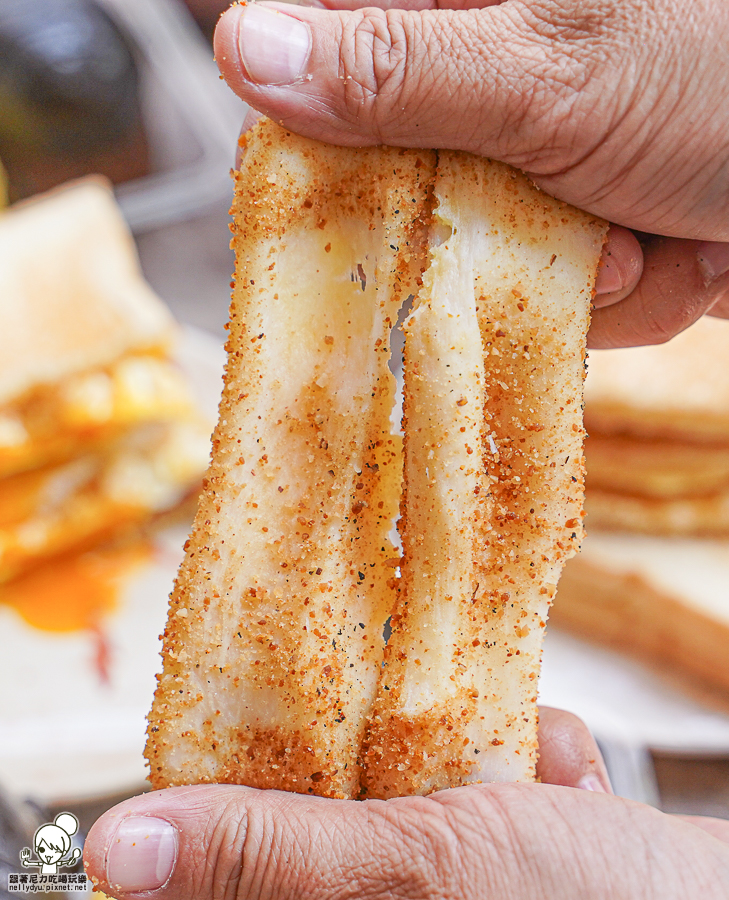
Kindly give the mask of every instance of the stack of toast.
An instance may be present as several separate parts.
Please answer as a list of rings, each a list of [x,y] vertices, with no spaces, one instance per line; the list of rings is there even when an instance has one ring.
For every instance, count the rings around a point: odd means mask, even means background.
[[[147,285],[140,272],[133,241],[106,183],[93,177],[12,208],[0,214],[0,585],[57,556],[87,548],[137,526],[176,506],[198,482],[207,464],[210,432],[193,403],[187,384],[171,358],[177,328],[168,310]]]
[[[580,556],[568,563],[551,618],[556,624],[690,676],[708,686],[729,692],[729,322],[706,316],[670,342],[659,346],[590,352],[586,390],[587,538]]]

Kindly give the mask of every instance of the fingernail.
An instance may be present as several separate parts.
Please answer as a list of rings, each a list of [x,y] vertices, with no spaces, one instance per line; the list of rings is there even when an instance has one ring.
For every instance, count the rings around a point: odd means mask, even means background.
[[[609,793],[597,774],[593,773],[588,773],[580,778],[577,784],[577,788],[588,791],[604,793]]]
[[[116,890],[124,892],[153,891],[164,885],[172,874],[177,854],[177,832],[169,822],[155,817],[131,816],[121,821],[113,838],[107,856],[106,871],[108,884]]]
[[[621,273],[618,268],[608,255],[598,269],[595,285],[595,291],[597,295],[612,293],[619,290],[623,287],[623,281]]]
[[[707,241],[699,244],[697,251],[698,265],[706,286],[722,275],[729,271],[729,243]]]
[[[308,25],[286,14],[254,4],[250,4],[244,8],[239,23],[238,43],[243,64],[250,81],[263,85],[283,85],[290,84],[305,75],[311,49],[311,34]]]

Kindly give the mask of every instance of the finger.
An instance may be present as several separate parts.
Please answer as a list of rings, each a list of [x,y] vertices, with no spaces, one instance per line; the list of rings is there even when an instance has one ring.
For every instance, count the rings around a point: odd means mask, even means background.
[[[227,82],[244,100],[293,131],[328,142],[353,146],[379,144],[419,147],[455,147],[524,165],[535,160],[522,152],[525,146],[544,148],[555,141],[554,109],[568,109],[572,92],[562,79],[548,75],[571,65],[557,40],[547,40],[538,31],[545,26],[540,16],[528,16],[524,4],[503,4],[481,9],[382,9],[334,10],[261,2],[234,6],[219,20],[215,40],[216,60]]]
[[[637,286],[643,270],[643,252],[639,242],[631,230],[611,224],[602,254],[595,285],[596,295],[593,302],[594,309],[600,308],[614,304],[628,296]]]
[[[724,842],[729,843],[729,821],[722,819],[704,816],[681,815],[677,815],[676,818],[693,825],[707,832],[713,836]]]
[[[500,4],[504,0],[373,0],[369,3],[364,0],[305,0],[299,5],[336,10],[355,10],[367,7],[373,7],[381,9],[423,10],[428,9],[479,9]]]
[[[196,786],[153,792],[120,804],[97,821],[87,836],[84,852],[85,866],[94,884],[114,896],[134,897],[152,890],[160,900],[188,898],[251,896],[297,896],[317,897],[326,869],[347,861],[347,851],[339,836],[347,829],[352,840],[361,841],[364,820],[358,803],[328,803],[318,798],[229,786]],[[282,872],[288,876],[287,891],[277,882]]]
[[[213,785],[171,789],[152,793],[122,803],[98,819],[86,838],[84,855],[86,869],[95,886],[113,896],[141,900],[154,890],[155,900],[205,900],[209,898],[272,898],[293,900],[344,897],[426,896],[439,874],[433,870],[433,858],[444,855],[443,839],[447,826],[447,814],[441,805],[419,797],[401,801],[333,801],[274,791],[261,791],[242,787]],[[474,829],[488,813],[475,807],[468,815]],[[380,879],[384,882],[382,894],[372,890]],[[441,877],[450,878],[447,869]]]
[[[254,109],[250,108],[247,111],[242,124],[241,131],[241,135],[255,126],[262,116],[262,113]]]
[[[231,786],[199,786],[158,791],[124,802],[100,818],[88,834],[85,846],[85,866],[95,885],[115,897],[142,898],[149,891],[155,891],[155,900],[177,900],[214,898],[317,898],[381,896],[375,889],[379,878],[393,892],[385,896],[428,896],[430,884],[439,881],[433,869],[433,857],[443,854],[440,848],[427,852],[429,842],[439,843],[447,823],[442,806],[421,798],[386,802],[331,801],[274,791],[263,791]]]
[[[729,319],[729,296],[725,296],[709,309],[707,314],[713,317],[727,319]]]
[[[705,313],[713,309],[720,313],[729,295],[729,244],[683,240],[671,238],[653,238],[643,246],[644,265],[642,275],[635,289],[621,301],[594,311],[587,343],[592,348],[623,347],[663,343],[688,327]]]
[[[709,242],[703,242],[698,251],[699,261],[706,280],[715,280],[729,271],[729,243]],[[716,317],[729,319],[729,290],[726,290],[709,310],[709,314]]]
[[[306,900],[469,897],[514,898],[588,898],[699,897],[716,900],[725,894],[713,888],[729,879],[729,851],[723,843],[698,829],[648,807],[616,797],[550,785],[499,785],[469,786],[421,797],[387,801],[338,801],[221,785],[162,790],[124,802],[100,818],[86,838],[85,861],[91,880],[106,893],[129,900],[145,900],[153,890],[155,900],[301,900]]]
[[[540,706],[539,717],[539,759],[537,765],[537,775],[543,783],[573,787],[596,792],[612,793],[609,777],[598,746],[586,726],[577,716],[562,710]]]

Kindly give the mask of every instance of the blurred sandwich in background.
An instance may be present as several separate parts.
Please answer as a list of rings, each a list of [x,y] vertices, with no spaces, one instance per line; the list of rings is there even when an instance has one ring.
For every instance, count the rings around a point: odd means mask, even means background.
[[[133,240],[105,181],[91,177],[17,205],[0,214],[0,584],[53,556],[90,546],[176,507],[196,486],[207,464],[210,429],[192,402],[189,387],[171,357],[177,330],[170,313],[142,278]]]
[[[579,556],[569,562],[562,577],[550,621],[583,637],[621,649],[681,676],[729,695],[729,321],[705,317],[670,342],[659,346],[590,352],[586,385],[587,538]]]
[[[564,571],[549,622],[581,637],[633,655],[693,687],[708,688],[729,697],[729,542],[706,539],[657,537],[620,532],[601,532],[592,529],[584,544],[582,552],[568,563]]]
[[[649,534],[699,535],[729,535],[729,321],[705,317],[669,342],[658,346],[590,352],[585,399],[585,423],[590,437],[586,444],[587,490],[586,508],[590,528],[626,529]]]

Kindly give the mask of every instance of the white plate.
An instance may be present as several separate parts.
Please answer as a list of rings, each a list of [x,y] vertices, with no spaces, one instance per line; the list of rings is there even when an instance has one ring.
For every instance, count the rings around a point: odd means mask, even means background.
[[[110,684],[101,683],[94,665],[95,638],[85,633],[56,634],[33,629],[11,610],[0,606],[0,782],[15,792],[50,803],[92,797],[141,787],[146,776],[142,755],[147,715],[159,666],[159,637],[165,625],[167,600],[182,553],[186,530],[179,528],[165,531],[157,538],[155,559],[130,579],[116,611],[108,617],[104,627],[111,647]],[[671,689],[638,664],[552,629],[546,641],[540,696],[543,703],[568,709],[581,716],[597,735],[627,743],[691,752],[729,752],[729,718],[705,708]],[[220,390],[224,354],[220,343],[205,333],[187,328],[179,354],[202,407],[214,421]]]
[[[653,749],[700,754],[707,753],[729,753],[729,717],[704,706],[674,689],[641,664],[613,651],[589,644],[556,629],[547,629],[540,686],[540,702],[546,705],[564,708],[580,716],[597,736],[628,745],[649,747]]]

